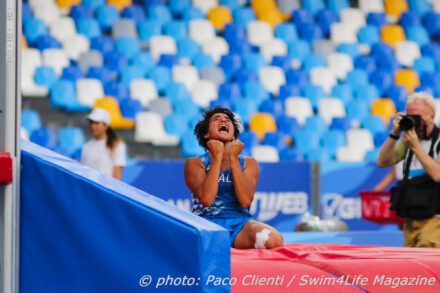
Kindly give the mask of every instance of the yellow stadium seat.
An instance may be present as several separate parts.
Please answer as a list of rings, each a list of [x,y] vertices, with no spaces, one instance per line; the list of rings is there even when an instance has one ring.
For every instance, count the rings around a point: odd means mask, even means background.
[[[385,13],[390,16],[397,18],[400,18],[401,13],[408,11],[408,5],[406,0],[385,0]]]
[[[257,14],[257,18],[258,20],[268,22],[273,28],[284,21],[284,17],[282,13],[277,9],[269,9],[271,10],[266,10],[262,11]]]
[[[228,7],[222,6],[218,6],[209,10],[208,14],[208,18],[213,25],[217,30],[223,30],[226,24],[230,23],[233,20],[231,12]]]
[[[124,118],[121,113],[118,102],[117,101],[114,97],[107,96],[100,99],[96,100],[94,107],[95,108],[102,108],[108,111],[111,117],[111,127],[115,128],[116,129],[129,129],[134,127],[134,121],[129,119]]]
[[[410,94],[411,93],[412,93],[416,87],[420,85],[420,81],[416,71],[415,71],[411,69],[401,69],[396,72],[395,77],[395,81],[396,85],[402,86],[406,88]]]
[[[381,117],[387,126],[388,126],[389,123],[391,118],[395,115],[396,111],[396,109],[394,101],[390,99],[386,98],[379,98],[381,99],[377,99],[372,102],[371,110],[371,114],[377,116]]]
[[[252,0],[252,2],[251,4],[255,14],[258,14],[264,11],[267,11],[272,10],[277,8],[277,6],[275,0]]]
[[[62,10],[64,10],[69,12],[72,6],[77,5],[81,3],[81,0],[56,0],[57,6]]]
[[[405,34],[403,28],[399,25],[384,25],[381,30],[381,37],[382,41],[394,47],[398,43],[406,40]]]
[[[256,113],[251,117],[249,125],[249,130],[254,131],[258,136],[261,141],[266,133],[267,132],[272,132],[277,131],[277,128],[276,123],[274,118],[271,114],[267,113]]]
[[[117,8],[118,11],[122,11],[125,7],[133,5],[132,4],[132,0],[107,0],[107,3],[110,5],[112,5]]]
[[[24,35],[23,34],[21,41],[21,45],[22,49],[24,49],[28,48],[27,41]]]

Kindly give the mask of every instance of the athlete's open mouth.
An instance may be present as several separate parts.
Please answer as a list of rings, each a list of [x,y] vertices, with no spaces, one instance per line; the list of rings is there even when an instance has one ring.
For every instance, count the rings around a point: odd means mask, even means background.
[[[226,125],[222,125],[221,127],[220,125],[219,132],[224,133],[228,133],[229,131],[228,127]]]

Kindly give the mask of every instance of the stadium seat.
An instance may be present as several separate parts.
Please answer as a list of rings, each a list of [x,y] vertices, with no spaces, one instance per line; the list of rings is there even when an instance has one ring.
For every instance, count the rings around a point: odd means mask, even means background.
[[[128,58],[126,59],[129,59],[140,52],[140,45],[137,39],[138,38],[126,37],[120,37],[116,39],[115,40],[115,47],[116,51],[122,54]]]
[[[232,110],[239,115],[243,124],[248,125],[251,119],[251,118],[258,110],[256,103],[251,99],[238,99],[232,103]]]
[[[435,63],[433,59],[429,57],[421,57],[415,60],[414,61],[413,70],[415,70],[420,77],[424,72],[435,72]]]
[[[313,42],[312,49],[313,47],[313,52],[319,55],[321,55],[325,57],[326,58],[331,54],[336,52],[336,48],[334,44],[329,40],[321,39],[322,40],[317,40]]]
[[[364,55],[360,55],[354,59],[354,68],[362,70],[368,73],[369,74],[374,70],[376,69],[376,61],[374,57]]]
[[[374,116],[372,115],[367,117],[363,120],[361,124],[363,128],[369,131],[373,137],[378,133],[380,133],[386,131],[387,129],[386,125],[382,117],[378,116]]]
[[[349,129],[351,128],[352,120],[348,117],[335,117],[334,119],[333,117],[330,127],[330,129],[336,130],[340,130],[345,132]]]
[[[253,158],[254,158],[259,162],[275,163],[280,161],[278,160],[280,160],[278,152],[276,148],[272,146],[266,145],[259,145],[252,147],[251,153]]]
[[[362,157],[362,160],[365,153],[365,152],[369,150],[374,149],[374,143],[373,138],[369,130],[363,129],[349,129],[346,134],[347,136],[347,145],[348,147],[353,149],[360,153],[361,154],[357,154]]]
[[[124,118],[122,114],[117,100],[113,97],[104,97],[96,100],[94,105],[93,108],[101,108],[106,110],[109,112],[111,119],[111,127],[115,128],[116,129],[129,129],[134,127],[134,122],[133,120]]]
[[[396,112],[396,108],[394,103],[393,100],[385,98],[374,100],[371,106],[371,114],[382,118],[383,122],[388,126],[391,118],[392,117],[394,116]]]
[[[285,115],[289,117],[293,117],[297,120],[300,125],[304,125],[307,117],[311,116],[313,115],[313,111],[312,106],[309,100],[305,98],[301,97],[290,97],[285,100]]]
[[[395,105],[396,111],[401,112],[405,111],[406,105],[406,101],[409,94],[406,88],[402,86],[398,86],[392,85],[387,91],[386,95],[393,101]]]
[[[353,89],[360,87],[358,86],[363,86],[368,85],[368,77],[367,73],[363,70],[359,69],[355,69],[347,73],[346,80],[347,84]]]
[[[219,63],[223,55],[227,55],[229,51],[229,47],[227,42],[222,38],[218,37],[215,37],[209,41],[205,42],[202,46],[203,52],[208,55],[211,56],[215,63]]]
[[[194,84],[190,91],[191,96],[194,103],[199,106],[206,108],[209,106],[210,102],[217,99],[218,97],[218,92],[216,84],[210,81],[206,80],[200,80]]]
[[[69,12],[72,7],[72,6],[80,4],[82,2],[79,0],[56,0],[56,3],[58,7],[62,10],[66,12]]]
[[[158,98],[158,95],[155,84],[152,80],[144,79],[133,79],[129,84],[130,97],[134,100],[138,100],[142,105],[144,108],[148,107],[149,103],[154,100]]]
[[[298,150],[294,147],[288,147],[279,152],[279,156],[281,161],[294,161],[299,162],[304,160],[304,155]]]
[[[292,42],[288,44],[288,56],[299,61],[302,61],[305,57],[311,53],[311,49],[309,43],[303,40],[298,40]]]
[[[340,11],[340,21],[347,26],[353,30],[356,35],[359,28],[360,28],[366,25],[366,22],[365,15],[362,10],[361,10],[357,8],[345,8]]]
[[[260,21],[254,20],[256,21],[250,21],[247,25],[247,39],[248,41],[251,45],[260,46],[270,41],[274,38],[272,29],[270,25],[268,23]]]
[[[293,24],[289,23],[281,23],[275,27],[274,34],[275,38],[283,40],[287,45],[293,41],[298,40],[298,36],[296,28]]]
[[[423,26],[419,25],[415,26],[409,26],[406,30],[407,39],[408,41],[412,41],[416,43],[420,46],[431,43],[430,42],[430,38],[427,31]]]
[[[406,41],[405,40],[405,33],[403,29],[400,25],[392,24],[388,25],[384,25],[381,29],[381,38],[382,42],[383,42],[390,45],[394,47],[400,42]]]
[[[420,81],[418,76],[416,72],[414,70],[410,69],[401,69],[396,72],[395,77],[395,84],[398,85],[406,87],[406,88],[410,94],[414,91],[414,88],[420,85]]]
[[[366,85],[356,87],[354,91],[354,95],[355,99],[360,100],[365,102],[369,105],[372,101],[380,96],[376,86],[370,84],[366,84]]]
[[[59,147],[64,151],[71,156],[82,147],[85,142],[85,136],[83,131],[81,128],[73,126],[68,126],[64,127],[61,127],[58,131]]]
[[[318,136],[320,136],[326,131],[328,127],[326,123],[322,117],[314,115],[314,116],[307,117],[306,120],[305,124],[303,128],[306,131],[314,133]]]
[[[52,1],[45,1],[35,4],[37,5],[33,5],[33,11],[34,17],[41,19],[45,24],[49,26],[54,22],[58,20],[58,19],[61,15],[60,11],[56,4]]]
[[[370,25],[362,27],[361,27],[358,32],[358,37],[359,43],[364,44],[370,45],[376,43],[380,41],[380,36],[378,28],[374,26]]]
[[[282,86],[281,85],[279,92],[279,99],[284,102],[287,98],[301,95],[300,87],[293,84],[286,84]]]
[[[109,5],[113,5],[118,11],[122,11],[125,7],[132,5],[132,0],[107,0],[107,2]]]
[[[313,132],[303,129],[293,134],[294,143],[295,147],[300,151],[304,153],[312,149],[315,149],[320,147],[320,136]]]
[[[90,48],[93,50],[99,51],[102,55],[106,55],[108,53],[112,52],[114,47],[113,46],[113,41],[110,37],[106,36],[99,36],[101,37],[92,38],[90,42]]]
[[[74,36],[64,40],[62,44],[63,49],[66,53],[67,57],[72,60],[77,61],[79,57],[82,53],[86,53],[90,48],[90,40],[85,37],[81,35],[76,35]]]
[[[365,14],[370,13],[380,13],[384,12],[384,5],[382,0],[359,0],[359,7]]]
[[[346,116],[345,109],[344,105],[341,100],[334,98],[323,98],[319,100],[318,105],[318,113],[324,120],[329,126],[333,118],[338,117],[344,117]]]
[[[353,96],[352,90],[350,86],[346,84],[336,84],[336,85],[332,87],[331,94],[331,96],[337,98],[341,100],[345,105],[352,100]]]
[[[172,21],[170,22],[165,24],[163,28],[163,30],[164,34],[172,37],[178,42],[179,40],[186,39],[188,35],[188,31],[186,23],[182,21]],[[160,34],[160,29],[159,32]]]
[[[92,107],[95,105],[96,100],[103,97],[104,93],[102,84],[99,80],[95,79],[87,78],[80,78],[76,83],[76,91],[79,102],[84,105]]]
[[[168,99],[164,98],[160,98],[153,100],[149,103],[148,108],[149,111],[158,113],[163,117],[165,117],[172,114],[173,112],[172,104],[171,103]]]
[[[199,145],[197,140],[192,131],[189,131],[182,136],[181,147],[181,153],[183,158],[198,156],[202,155],[206,153],[205,149],[204,149]]]
[[[327,38],[329,37],[331,26],[334,23],[338,21],[338,13],[333,10],[329,9],[324,9],[320,11],[319,11],[315,14],[315,18],[316,22],[320,28],[323,36]]]
[[[393,74],[389,71],[387,71],[382,69],[378,69],[370,73],[369,80],[372,85],[374,85],[377,90],[379,96],[382,96],[393,83],[394,77],[393,79]]]
[[[47,49],[42,52],[42,55],[43,65],[53,67],[57,76],[60,76],[63,68],[69,66],[70,62],[64,50],[60,49]]]
[[[168,36],[153,36],[150,40],[150,52],[153,58],[156,62],[159,60],[161,54],[177,54],[177,47],[174,39]]]
[[[78,58],[78,65],[84,73],[88,72],[89,68],[92,67],[101,67],[104,65],[104,61],[102,55],[99,51],[91,50],[80,54]]]
[[[171,71],[167,67],[161,66],[155,66],[148,74],[149,78],[153,81],[159,94],[162,94],[165,90],[166,86],[171,82]],[[142,70],[142,68],[139,69]]]
[[[321,86],[312,84],[306,84],[302,89],[302,96],[304,96],[309,100],[311,104],[313,109],[317,109],[318,107],[319,100],[324,97],[325,97],[325,93],[323,88]]]
[[[332,87],[337,84],[337,79],[335,75],[334,76],[333,71],[327,68],[317,67],[319,68],[312,68],[310,71],[310,79],[313,84],[321,86],[324,90],[324,91],[327,95],[330,94]]]
[[[164,123],[162,117],[158,113],[150,112],[142,112],[137,114],[135,119],[136,123],[135,132],[135,142],[151,143],[156,146],[176,146],[179,142],[179,138],[176,136],[167,134],[164,127]]]
[[[356,99],[351,101],[346,104],[346,111],[347,115],[350,119],[355,120],[359,122],[363,121],[369,114],[370,102],[358,99]]]
[[[25,129],[26,130],[28,134],[32,133],[33,131],[42,127],[41,119],[39,114],[37,111],[29,109],[23,109],[21,115],[21,127]]]
[[[367,151],[361,151],[353,147],[347,146],[346,146],[338,148],[336,154],[336,160],[339,162],[363,162],[365,155]]]
[[[72,18],[68,17],[62,17],[53,22],[50,26],[50,35],[51,35],[61,42],[72,37],[76,35],[76,29],[75,24]]]
[[[302,69],[306,71],[310,71],[312,68],[321,67],[326,67],[326,62],[324,56],[319,55],[315,53],[314,53],[307,56],[303,59],[302,68]]]
[[[385,10],[386,14],[395,18],[396,19],[400,18],[400,15],[404,12],[408,11],[408,5],[406,0],[385,0],[384,3]]]
[[[43,127],[33,131],[30,136],[30,140],[34,143],[35,143],[43,147],[51,149],[55,148],[57,145],[57,138],[54,132],[51,128]]]
[[[95,9],[96,19],[102,31],[109,31],[112,27],[114,22],[119,18],[119,14],[117,10],[114,6],[104,4],[106,5],[101,5],[99,6]]]
[[[265,113],[269,113],[270,114],[277,120],[284,115],[283,104],[281,100],[277,99],[269,99],[262,101],[259,106],[259,112]]]
[[[274,118],[271,114],[265,113],[257,113],[253,115],[250,117],[249,128],[250,131],[254,131],[258,136],[261,141],[267,132],[273,132],[277,130],[277,126]]]
[[[143,41],[148,42],[153,36],[157,36],[161,35],[161,28],[160,24],[151,20],[145,20],[137,24],[137,28],[140,40]],[[132,31],[131,36],[133,33]]]
[[[165,117],[164,118],[164,126],[167,133],[171,135],[174,135],[182,139],[185,134],[190,131],[187,122],[184,118],[179,115],[174,115],[172,114]]]
[[[304,152],[304,156],[307,161],[316,162],[325,162],[330,160],[330,156],[329,152],[325,149],[319,148],[315,148],[307,150]]]
[[[101,36],[102,33],[99,25],[97,21],[93,19],[88,19],[80,18],[76,23],[77,32],[83,35],[89,39],[93,39],[92,38]]]
[[[232,22],[232,16],[231,12],[229,8],[225,6],[218,6],[210,9],[207,16],[208,20],[212,23],[215,28],[220,31],[223,31],[225,25]]]
[[[128,118],[134,120],[137,114],[143,110],[142,104],[139,101],[130,99],[131,98],[126,98],[119,101],[120,108],[122,113],[123,117]]]
[[[285,42],[281,40],[277,39],[274,39],[260,45],[260,52],[264,59],[266,63],[271,63],[274,56],[283,56],[287,55],[287,48]]]
[[[119,70],[119,75],[120,81],[126,85],[128,88],[132,81],[138,79],[142,79],[145,77],[145,73],[143,68],[139,66],[129,65]]]
[[[336,153],[338,149],[344,146],[345,146],[345,134],[343,131],[339,130],[330,129],[322,134],[320,142],[320,145],[325,149],[326,149],[328,153],[332,158],[336,158]]]
[[[203,68],[200,72],[200,78],[205,80],[209,80],[213,82],[218,86],[224,83],[226,80],[224,73],[222,69],[218,67],[212,67],[210,68]]]
[[[75,22],[80,19],[92,19],[93,17],[93,11],[90,7],[83,5],[79,4],[71,7],[70,11],[70,15],[75,21]]]
[[[244,143],[244,149],[250,153],[253,146],[259,145],[259,141],[258,137],[256,133],[252,131],[247,131],[247,130],[240,133],[239,140]]]
[[[285,71],[285,72],[292,68],[293,60],[290,56],[273,56],[271,65],[279,67]]]
[[[121,14],[122,18],[131,19],[138,23],[144,20],[146,16],[145,17],[145,12],[143,8],[141,6],[137,5],[131,5],[133,6],[128,6],[123,9]]]
[[[34,45],[39,37],[44,36],[48,34],[48,30],[46,24],[45,26],[44,22],[38,19],[34,18],[29,18],[24,21],[24,30],[23,32],[29,45]]]
[[[409,67],[413,67],[414,63],[416,59],[421,57],[421,54],[419,46],[417,43],[410,41],[406,41],[404,42],[400,42],[396,45],[395,50],[396,57],[398,62],[402,65]]]
[[[192,100],[188,99],[189,100],[183,99],[185,100],[178,100],[173,103],[174,111],[177,114],[179,114],[186,118],[189,122],[190,121],[196,117],[198,120],[200,117],[200,109]]]
[[[23,73],[30,76],[33,76],[35,71],[37,67],[42,65],[42,57],[40,51],[36,49],[32,48],[26,48],[28,49],[23,49],[21,55],[22,68],[21,69],[23,75]]]
[[[267,132],[264,137],[263,144],[263,145],[267,145],[275,147],[277,150],[279,152],[286,148],[287,148],[288,145],[287,145],[285,137],[282,133],[278,132]]]
[[[259,78],[260,82],[265,89],[269,92],[275,95],[278,95],[280,86],[284,85],[286,83],[286,79],[284,73],[279,67],[271,66],[265,66],[260,69],[259,76]]]
[[[211,40],[215,37],[215,29],[211,22],[207,20],[201,19],[194,19],[196,20],[191,20],[189,23],[189,37],[199,44],[202,45],[202,44]]]
[[[36,68],[34,78],[35,82],[38,86],[42,86],[48,88],[50,88],[53,83],[58,79],[54,70],[52,67],[42,66],[43,67],[38,67]]]
[[[174,82],[181,83],[185,85],[188,91],[190,91],[195,84],[199,81],[199,76],[196,68],[192,66],[184,65],[179,65],[172,68],[172,79]]]

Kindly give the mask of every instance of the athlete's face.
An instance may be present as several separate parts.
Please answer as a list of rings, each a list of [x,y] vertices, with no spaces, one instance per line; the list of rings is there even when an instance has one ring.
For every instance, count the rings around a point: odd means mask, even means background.
[[[232,122],[226,114],[222,113],[216,113],[210,118],[209,123],[208,133],[204,136],[207,140],[212,139],[218,140],[224,142],[229,142],[235,139],[234,132],[234,127]]]

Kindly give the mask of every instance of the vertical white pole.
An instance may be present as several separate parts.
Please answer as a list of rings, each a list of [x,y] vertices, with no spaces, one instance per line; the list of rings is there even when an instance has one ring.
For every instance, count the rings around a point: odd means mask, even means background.
[[[0,292],[6,293],[19,291],[18,283],[19,263],[19,189],[20,179],[19,175],[20,147],[21,111],[20,68],[21,26],[21,0],[6,0],[0,2],[0,151],[10,153],[13,159],[13,184],[5,185],[0,186]]]

